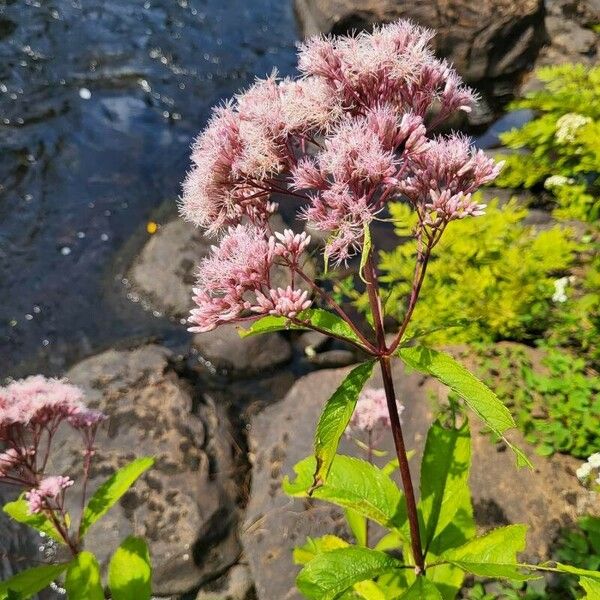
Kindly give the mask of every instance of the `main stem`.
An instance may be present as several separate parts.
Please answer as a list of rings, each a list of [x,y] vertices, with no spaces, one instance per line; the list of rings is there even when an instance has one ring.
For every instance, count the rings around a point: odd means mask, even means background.
[[[394,442],[399,463],[399,468],[407,505],[407,513],[411,536],[411,546],[417,574],[423,574],[425,570],[424,557],[421,542],[417,508],[411,474],[396,400],[389,357],[383,355],[379,360],[381,369]]]
[[[413,485],[396,399],[391,370],[389,352],[386,346],[382,304],[378,288],[377,273],[371,249],[365,265],[364,274],[377,337],[379,352],[378,360],[380,364],[393,437],[403,486],[407,505],[407,514],[410,530],[413,557],[417,574],[425,573],[424,557],[421,542],[418,515]]]

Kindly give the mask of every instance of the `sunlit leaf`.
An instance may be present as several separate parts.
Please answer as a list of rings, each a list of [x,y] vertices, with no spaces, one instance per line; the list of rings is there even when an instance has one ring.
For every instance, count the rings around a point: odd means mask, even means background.
[[[145,541],[141,538],[130,536],[125,539],[114,553],[109,565],[109,584],[112,600],[149,600],[151,596],[151,583],[152,569],[148,547]]]
[[[71,562],[67,571],[65,582],[65,587],[68,599],[95,600],[104,600],[104,595],[98,562],[93,554],[87,551],[82,551]]]
[[[4,600],[10,597],[10,592],[18,593],[18,597],[25,600],[31,597],[47,587],[63,573],[68,567],[70,563],[60,563],[62,564],[37,566],[20,572],[12,577],[0,583],[0,599]]]
[[[421,346],[400,348],[396,354],[410,367],[420,372],[434,377],[446,385],[463,399],[466,403],[484,422],[493,432],[502,438],[505,431],[516,426],[515,422],[509,410],[490,389],[450,355]],[[519,466],[525,465],[533,467],[524,453],[509,444],[517,456],[517,462]]]
[[[350,546],[318,555],[303,568],[296,581],[298,589],[310,600],[333,600],[359,582],[373,579],[384,573],[394,571],[402,568],[402,563],[385,553],[362,547]]]
[[[334,460],[326,483],[312,492],[312,497],[333,503],[345,509],[349,508],[360,514],[389,528],[399,528],[406,520],[406,508],[403,495],[391,478],[376,467],[364,460],[343,455],[337,455]],[[296,464],[294,470],[297,476],[293,482],[286,477],[283,483],[283,488],[286,493],[295,497],[308,497],[312,487],[313,475],[316,462],[312,455]]]
[[[18,500],[4,504],[3,511],[16,521],[27,525],[43,533],[59,543],[66,544],[63,538],[59,533],[53,523],[42,513],[30,514],[28,504],[24,498],[19,498]]]
[[[99,487],[89,501],[83,513],[79,534],[83,537],[91,525],[104,515],[127,491],[140,476],[154,464],[154,459],[150,457],[144,457],[135,460],[126,465],[113,474],[106,482]]]
[[[317,487],[325,482],[334,457],[337,451],[340,439],[346,429],[354,411],[360,393],[373,372],[373,361],[362,364],[354,368],[347,376],[327,402],[320,417],[315,434],[315,446],[316,468],[314,475],[313,486]]]

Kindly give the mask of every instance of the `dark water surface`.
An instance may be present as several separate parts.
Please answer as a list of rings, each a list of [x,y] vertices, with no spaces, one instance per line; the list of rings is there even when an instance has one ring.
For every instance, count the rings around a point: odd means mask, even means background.
[[[70,363],[112,343],[149,335],[171,336],[184,329],[143,311],[138,305],[114,300],[127,293],[120,288],[121,251],[133,234],[142,231],[153,210],[167,199],[175,198],[187,167],[190,142],[205,122],[212,105],[276,66],[284,75],[293,71],[297,33],[290,0],[0,0],[0,377],[36,371],[60,372]]]

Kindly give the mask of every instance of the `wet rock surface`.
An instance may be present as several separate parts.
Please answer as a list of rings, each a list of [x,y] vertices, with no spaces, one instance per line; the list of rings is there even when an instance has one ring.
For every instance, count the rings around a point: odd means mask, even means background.
[[[490,97],[503,97],[512,93],[519,77],[531,67],[544,40],[544,9],[542,0],[490,0],[474,3],[469,0],[453,0],[447,3],[436,0],[420,0],[416,2],[401,2],[397,0],[369,0],[365,2],[354,0],[296,0],[296,9],[304,34],[331,33],[342,34],[352,30],[370,29],[376,23],[393,21],[399,18],[409,18],[422,25],[435,29],[437,33],[434,43],[438,54],[449,59],[468,82],[482,90]]]
[[[253,465],[252,490],[241,535],[247,559],[251,567],[259,599],[301,600],[293,581],[299,569],[291,566],[293,547],[304,543],[307,536],[318,536],[328,533],[349,536],[340,511],[323,502],[289,499],[281,490],[282,477],[293,474],[293,465],[311,453],[314,428],[325,401],[341,382],[348,369],[318,371],[299,379],[283,401],[265,410],[252,421],[250,436]],[[536,456],[517,433],[510,437],[527,450],[535,465],[534,471],[516,469],[513,454],[503,446],[494,444],[476,419],[471,416],[473,459],[471,482],[476,517],[481,531],[504,524],[526,522],[529,526],[527,556],[533,559],[546,558],[560,527],[571,522],[586,511],[599,510],[598,501],[580,487],[574,473],[579,462],[567,456],[556,456],[549,460]],[[427,429],[434,416],[432,397],[444,397],[442,386],[415,374],[407,374],[398,363],[393,373],[398,397],[405,406],[403,424],[407,447],[417,450],[417,456],[410,461],[414,478],[418,477],[420,457]],[[377,446],[394,454],[390,433],[384,432]],[[340,451],[360,456],[361,451],[348,440],[343,440]],[[381,387],[380,375],[376,372],[368,386]]]
[[[94,550],[104,568],[110,555],[124,537],[131,534],[143,536],[149,542],[154,568],[153,592],[159,596],[188,592],[221,573],[238,560],[240,551],[235,532],[237,516],[231,443],[232,438],[225,415],[209,398],[200,396],[172,369],[170,351],[151,345],[128,351],[109,351],[86,360],[72,368],[67,375],[72,382],[85,388],[88,405],[102,410],[109,415],[108,424],[99,431],[90,487],[92,491],[118,468],[136,457],[153,455],[157,462],[87,536],[86,545]],[[68,430],[57,442],[52,471],[71,474],[77,480],[80,475],[80,445]],[[74,493],[71,498],[74,514],[81,500]]]
[[[185,318],[192,306],[192,287],[195,282],[194,274],[200,259],[208,253],[212,242],[203,235],[202,231],[181,219],[177,218],[160,227],[143,248],[129,272],[129,278],[135,291],[141,294],[153,307],[170,316],[178,318]]]
[[[236,325],[223,325],[212,331],[195,335],[193,339],[193,346],[201,358],[216,370],[241,375],[255,374],[289,362],[292,356],[292,350],[289,342],[278,333],[240,338]]]

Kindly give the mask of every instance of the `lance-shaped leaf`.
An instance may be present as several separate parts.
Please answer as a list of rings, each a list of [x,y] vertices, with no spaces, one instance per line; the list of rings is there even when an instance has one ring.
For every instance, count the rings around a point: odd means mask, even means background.
[[[307,324],[303,325],[292,323],[289,318],[269,315],[256,320],[249,328],[238,328],[238,334],[243,338],[255,335],[285,330],[293,330],[310,329],[311,326],[317,327],[335,337],[343,338],[362,345],[359,339],[347,322],[333,312],[318,308],[310,308],[300,312],[295,319]]]
[[[440,592],[436,586],[424,576],[419,576],[411,586],[400,598],[400,600],[444,600]]]
[[[434,377],[446,385],[460,396],[466,403],[484,422],[497,435],[504,438],[504,432],[516,426],[515,422],[509,410],[496,395],[483,383],[450,355],[421,346],[400,348],[396,354],[410,367],[420,372]],[[517,464],[521,466],[526,465],[533,467],[524,453],[505,440],[517,456]]]
[[[459,547],[443,552],[441,559],[456,566],[467,572],[481,577],[504,578],[519,581],[524,581],[535,577],[524,573],[517,560],[517,554],[525,549],[527,527],[523,525],[512,525],[496,529],[483,536],[474,539]]]
[[[330,502],[346,509],[348,508],[388,528],[400,528],[406,520],[406,508],[403,495],[391,478],[376,467],[364,460],[343,455],[337,455],[334,459],[327,482],[312,493],[312,497]],[[312,487],[313,474],[316,460],[311,456],[297,463],[294,468],[297,478],[292,482],[286,477],[283,483],[283,489],[287,494],[297,497],[307,497]]]
[[[151,596],[151,579],[152,571],[149,552],[146,542],[141,538],[130,536],[125,539],[114,553],[109,565],[109,584],[112,600],[149,600]]]
[[[93,554],[87,551],[82,551],[71,562],[68,569],[65,581],[65,587],[68,599],[104,600],[104,595],[98,562]]]
[[[585,597],[589,600],[600,600],[600,581],[596,580],[586,577],[579,577],[579,583],[586,593]]]
[[[65,541],[59,533],[53,523],[42,513],[32,514],[29,511],[29,507],[25,499],[22,497],[17,500],[4,505],[3,511],[16,521],[27,525],[43,533],[59,543],[65,544]]]
[[[91,525],[104,515],[127,491],[140,476],[154,464],[154,459],[150,457],[144,457],[135,460],[126,465],[113,474],[106,482],[99,487],[89,501],[83,513],[79,533],[82,538]]]
[[[303,568],[296,581],[298,589],[310,600],[333,600],[359,582],[376,578],[380,575],[400,569],[404,566],[396,559],[382,552],[377,551],[362,547],[349,546],[350,547],[338,549],[318,555]]]
[[[20,572],[7,580],[0,582],[0,599],[4,600],[11,597],[11,592],[19,598],[25,599],[29,598],[46,588],[68,568],[69,563],[60,563],[62,564],[37,566]]]
[[[424,525],[423,538],[425,550],[429,549],[434,537],[443,531],[452,521],[459,508],[465,504],[464,499],[469,497],[468,479],[471,461],[470,438],[468,423],[464,423],[460,429],[446,429],[439,422],[435,422],[429,429],[421,466],[421,498],[419,506]]]
[[[314,442],[316,462],[316,468],[314,473],[313,486],[317,487],[325,482],[333,460],[337,452],[340,439],[347,427],[354,411],[360,393],[372,373],[374,363],[370,361],[359,365],[351,371],[327,402],[322,412],[316,429]]]
[[[308,538],[306,543],[302,546],[296,547],[293,552],[294,563],[300,565],[305,565],[318,555],[336,549],[349,547],[350,544],[337,536],[329,534],[318,538]]]
[[[579,583],[586,593],[585,597],[591,600],[600,600],[600,572],[583,569],[560,563],[556,563],[555,568],[551,570],[567,573],[578,577]]]

